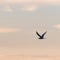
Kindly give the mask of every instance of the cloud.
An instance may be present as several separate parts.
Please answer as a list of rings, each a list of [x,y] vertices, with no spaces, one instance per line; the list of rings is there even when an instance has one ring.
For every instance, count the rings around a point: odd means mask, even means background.
[[[4,6],[3,11],[9,12],[13,12],[13,10],[9,5],[5,5],[7,6]]]
[[[58,4],[59,3],[60,5],[60,0],[0,0],[1,5],[2,3],[6,3],[14,4],[19,3],[35,3],[46,4],[46,3],[49,4]]]
[[[16,28],[0,28],[0,33],[7,33],[14,32],[18,32],[20,30]]]
[[[53,25],[54,28],[60,29],[60,24],[56,24],[58,25]]]
[[[28,6],[23,6],[21,9],[24,11],[36,11],[37,9],[37,5],[26,5]]]
[[[13,11],[12,8],[10,6],[16,5],[15,4],[17,4],[21,6],[21,9],[22,11],[36,11],[38,8],[42,4],[42,5],[60,5],[60,0],[0,0],[0,5],[4,5],[5,7],[4,11],[12,12]],[[5,5],[8,5],[8,6],[5,6]],[[10,6],[9,6],[10,5]]]

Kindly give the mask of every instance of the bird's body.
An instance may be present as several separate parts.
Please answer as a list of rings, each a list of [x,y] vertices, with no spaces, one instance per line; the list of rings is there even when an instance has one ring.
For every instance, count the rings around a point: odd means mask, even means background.
[[[44,32],[41,36],[36,30],[36,33],[39,37],[39,39],[44,39],[44,36],[47,32],[48,31]]]

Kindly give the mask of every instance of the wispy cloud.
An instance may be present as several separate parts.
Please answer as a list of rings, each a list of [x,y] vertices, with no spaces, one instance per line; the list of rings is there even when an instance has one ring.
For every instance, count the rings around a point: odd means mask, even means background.
[[[59,29],[60,29],[60,24],[56,24],[58,25],[53,25],[54,28]]]
[[[13,10],[9,5],[5,5],[3,9],[3,11],[8,12],[13,12]]]
[[[17,28],[0,28],[0,33],[5,33],[16,32],[21,31]]]
[[[36,11],[41,4],[44,5],[60,5],[60,0],[0,0],[0,4],[5,5],[3,6],[7,5],[11,5],[11,6],[17,4],[21,6],[22,7],[22,11]],[[12,11],[11,7],[9,6],[6,6],[4,10],[10,12]]]
[[[52,4],[56,4],[60,3],[60,0],[0,0],[0,3],[8,3],[12,4],[21,3],[30,3],[28,2],[35,3],[46,4],[46,3],[49,4],[49,3]]]
[[[23,6],[22,9],[24,11],[36,11],[38,7],[36,6],[38,5],[25,5],[27,6]]]

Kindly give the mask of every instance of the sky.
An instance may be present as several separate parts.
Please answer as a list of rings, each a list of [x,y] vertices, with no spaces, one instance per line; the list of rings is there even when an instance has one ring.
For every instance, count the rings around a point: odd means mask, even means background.
[[[49,59],[51,60],[55,59],[56,60],[58,59],[59,60],[60,58],[59,59],[60,55],[60,22],[59,24],[60,20],[60,1],[58,0],[0,0],[0,59],[3,60],[10,60],[8,59],[15,60],[19,60],[19,59],[23,60],[27,60],[31,59],[29,60],[37,59],[35,60],[39,59],[38,60],[42,59],[40,60],[46,60],[44,59],[49,60]],[[37,31],[41,34],[45,32],[46,30],[47,32],[46,36],[45,34],[45,39],[43,40],[39,40],[37,34],[36,36],[36,31]]]

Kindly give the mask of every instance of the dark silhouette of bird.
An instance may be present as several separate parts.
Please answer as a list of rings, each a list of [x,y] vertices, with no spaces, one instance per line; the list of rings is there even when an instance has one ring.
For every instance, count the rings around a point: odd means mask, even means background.
[[[44,39],[44,36],[47,32],[48,31],[44,32],[41,36],[36,30],[36,33],[39,37],[39,39]]]

